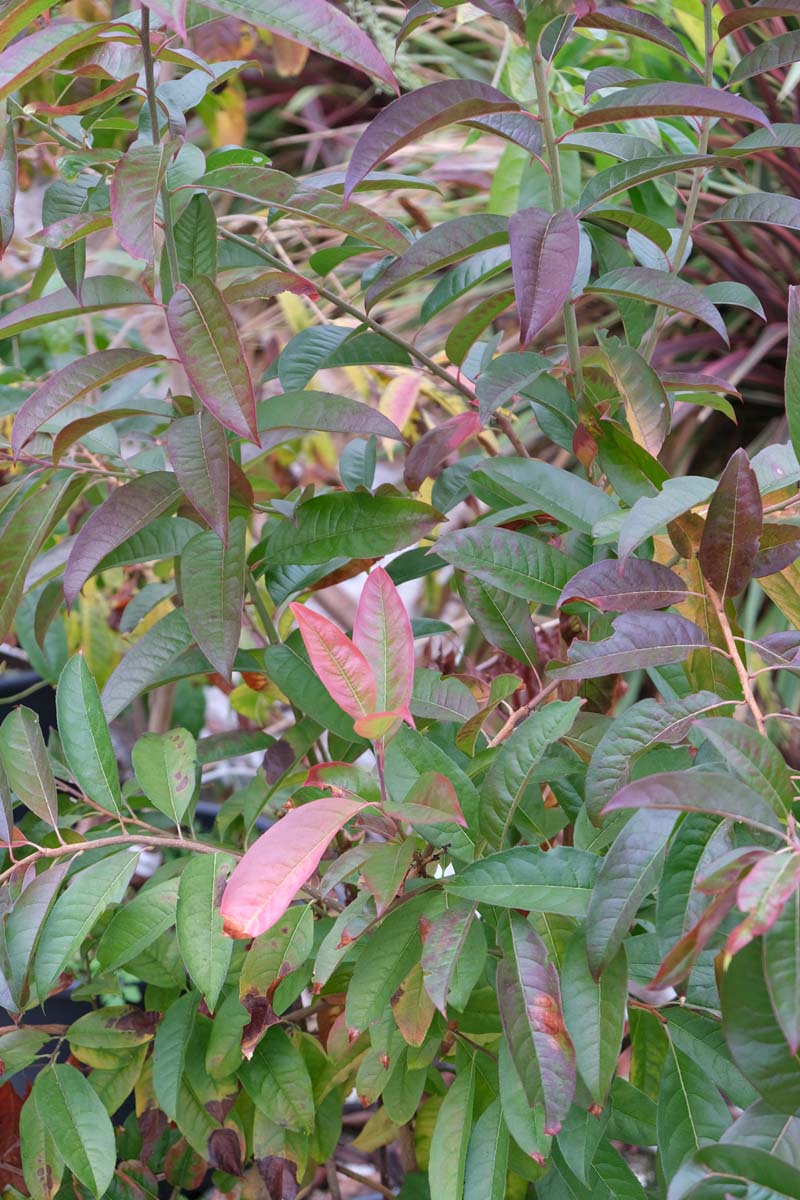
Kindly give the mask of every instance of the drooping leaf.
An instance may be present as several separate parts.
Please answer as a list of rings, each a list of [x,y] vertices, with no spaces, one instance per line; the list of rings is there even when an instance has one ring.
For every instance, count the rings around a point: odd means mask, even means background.
[[[326,562],[335,557],[378,558],[409,545],[429,533],[439,517],[435,511],[420,501],[387,495],[375,496],[363,493],[337,492],[318,496],[299,506],[292,520],[277,525],[270,536],[268,556],[271,566],[306,565]]]
[[[527,208],[517,211],[508,221],[512,271],[520,319],[520,341],[524,347],[557,315],[570,294],[579,256],[579,225],[571,209],[563,209],[555,214],[539,208]]]
[[[695,84],[670,82],[666,83],[647,83],[623,89],[601,98],[577,119],[574,126],[575,130],[643,117],[674,116],[699,116],[724,117],[747,121],[766,128],[770,128],[770,122],[757,107],[742,97],[717,89]]]
[[[492,849],[502,849],[512,827],[517,810],[531,782],[536,767],[548,748],[571,729],[579,710],[581,701],[575,699],[568,702],[554,701],[529,715],[504,744],[489,771],[482,791],[480,816],[481,830]]]
[[[227,17],[236,17],[260,28],[264,28],[376,77],[395,89],[397,84],[388,64],[362,28],[327,0],[301,0],[289,7],[277,0],[259,0],[257,5],[251,0],[215,0],[207,6]]]
[[[231,937],[248,938],[256,936],[273,926],[316,869],[329,843],[345,823],[365,807],[365,803],[346,799],[326,798],[308,803],[292,810],[263,834],[250,848],[234,870],[224,892],[221,907],[226,933]]]
[[[104,1196],[113,1177],[116,1160],[114,1133],[108,1114],[87,1079],[72,1064],[51,1064],[37,1076],[35,1084],[35,1105],[39,1112],[46,1115],[48,1132],[64,1162],[82,1184],[99,1200]]]
[[[377,686],[373,669],[362,651],[327,618],[304,605],[294,603],[290,608],[298,624],[305,647],[315,671],[333,700],[346,712],[356,719],[379,711],[377,704]]]
[[[596,855],[570,847],[556,847],[546,853],[535,848],[520,846],[488,856],[469,865],[458,874],[446,880],[446,891],[467,900],[507,908],[540,911],[581,918],[586,915],[600,862]]]
[[[404,468],[404,482],[410,491],[418,491],[426,479],[439,474],[443,463],[449,455],[481,431],[481,420],[478,414],[473,411],[467,411],[450,418],[429,430],[414,444],[407,456]]]
[[[457,568],[489,585],[530,602],[554,606],[572,569],[572,562],[563,552],[536,538],[502,528],[483,525],[446,534],[436,542],[436,553]]]
[[[238,516],[231,522],[226,546],[212,529],[198,534],[184,547],[181,557],[181,582],[186,620],[193,637],[215,670],[226,679],[230,679],[241,633],[242,613],[244,601],[246,558],[246,521]]]
[[[122,899],[138,859],[137,854],[124,850],[86,867],[76,875],[69,887],[61,895],[49,913],[37,949],[34,966],[37,992],[41,1000],[45,998],[50,988],[106,908]]]
[[[621,561],[605,560],[592,564],[575,574],[565,586],[558,602],[559,607],[577,600],[587,601],[602,611],[620,612],[657,609],[681,603],[686,591],[686,584],[678,575],[660,564],[635,558],[629,558]]]
[[[121,245],[133,258],[153,262],[156,249],[156,208],[160,189],[170,162],[177,147],[175,143],[159,143],[155,145],[142,144],[131,147],[122,157],[115,167],[110,186],[110,205],[114,230]]]
[[[103,708],[109,721],[119,715],[135,698],[157,682],[162,673],[174,665],[193,643],[192,636],[182,609],[174,609],[159,620],[129,649],[111,675],[101,693]]]
[[[488,85],[467,79],[430,84],[394,101],[379,113],[368,126],[356,145],[347,168],[344,196],[348,199],[359,182],[380,163],[405,145],[426,133],[457,122],[488,115],[519,111],[519,104]]]
[[[121,795],[118,767],[108,725],[103,711],[97,686],[82,654],[76,654],[69,659],[59,678],[56,695],[59,734],[66,759],[76,781],[90,799],[106,811],[114,814],[118,814]]]
[[[9,786],[26,808],[55,828],[58,823],[58,806],[55,781],[48,757],[37,714],[26,706],[19,706],[9,713],[0,727],[0,757]]]
[[[188,992],[177,999],[167,1011],[157,1030],[153,1050],[153,1088],[160,1107],[171,1120],[177,1119],[182,1080],[188,1047],[195,1025],[199,998],[195,992]]]
[[[539,658],[528,603],[496,587],[488,585],[468,572],[456,574],[456,587],[467,611],[485,639],[510,657],[523,664],[534,666]]]
[[[216,285],[207,277],[198,276],[187,284],[181,282],[166,308],[168,327],[180,360],[194,390],[202,402],[222,425],[243,437],[258,442],[254,387],[244,351],[233,317]]]
[[[638,266],[618,268],[600,276],[596,281],[585,289],[587,293],[634,299],[652,304],[659,304],[694,317],[714,329],[725,342],[729,340],[724,322],[716,307],[704,297],[701,291],[683,280],[656,269]]]
[[[485,938],[478,926],[475,903],[456,901],[426,928],[421,962],[425,989],[436,1007],[444,1016],[449,1002],[460,1008],[466,1001],[483,968],[486,956]]]
[[[176,825],[180,825],[196,789],[197,764],[196,743],[192,734],[186,729],[178,728],[163,734],[155,733],[144,734],[134,745],[131,755],[132,763],[138,783],[149,800]]]
[[[100,22],[61,21],[48,24],[5,48],[0,55],[0,101],[23,87],[28,82],[71,54],[97,41],[103,26]]]
[[[604,516],[618,512],[618,505],[609,495],[578,476],[544,461],[512,458],[499,458],[486,463],[472,474],[471,479],[476,495],[487,503],[499,507],[527,505],[551,516],[569,527],[588,533],[596,522]]]
[[[699,627],[687,619],[668,612],[624,613],[613,621],[613,635],[599,642],[573,641],[568,650],[568,665],[551,667],[549,673],[554,679],[589,679],[636,669],[646,666],[659,666],[684,660],[697,648],[709,645],[707,637]]]
[[[789,769],[779,750],[768,738],[761,736],[750,726],[727,717],[698,720],[694,725],[722,754],[728,767],[748,786],[768,802],[778,816],[782,818],[790,811],[794,796],[794,787]]]
[[[670,427],[671,411],[665,387],[658,375],[642,354],[614,338],[605,338],[600,344],[610,372],[616,384],[624,403],[629,426],[635,442],[654,456],[658,456]]]
[[[707,812],[745,822],[774,833],[782,831],[782,822],[767,800],[733,777],[722,772],[699,770],[658,773],[629,784],[616,794],[605,806],[606,812],[629,808],[664,810]]]
[[[615,958],[643,900],[657,884],[665,858],[667,844],[677,819],[676,812],[636,812],[620,832],[602,862],[588,908],[586,923],[586,942],[589,965],[592,976],[597,979]]]
[[[581,27],[613,31],[631,37],[637,37],[668,49],[683,58],[687,57],[686,52],[679,38],[666,24],[653,14],[616,3],[601,3],[579,18],[576,24]]]
[[[340,395],[305,390],[286,392],[258,404],[257,417],[259,433],[271,442],[277,433],[285,433],[288,439],[297,430],[314,430],[382,437],[403,440],[400,431],[383,413],[359,401]]]
[[[8,975],[7,984],[11,994],[3,1002],[12,1011],[22,1011],[28,1004],[30,996],[30,969],[40,940],[42,929],[64,879],[67,868],[67,863],[54,863],[50,868],[30,880],[6,919],[4,928],[5,954],[8,964]]]
[[[19,1146],[25,1183],[32,1200],[53,1200],[60,1186],[63,1175],[64,1163],[51,1134],[46,1114],[40,1111],[37,1102],[38,1093],[32,1089],[19,1115]]]
[[[624,949],[620,948],[596,982],[589,970],[584,932],[579,930],[570,941],[561,973],[561,983],[565,1023],[575,1049],[578,1072],[596,1104],[604,1105],[615,1072],[622,1043],[628,987],[627,963]]]
[[[762,856],[747,873],[738,885],[736,893],[736,903],[741,912],[746,914],[745,918],[729,935],[725,945],[726,954],[732,955],[738,952],[754,938],[767,932],[775,923],[800,886],[800,856],[796,853],[782,854],[776,853]]]
[[[150,300],[146,292],[138,284],[120,277],[100,275],[86,280],[81,289],[81,300],[77,301],[70,289],[64,288],[21,306],[0,319],[0,339],[14,337],[30,329],[69,317],[121,307],[137,305],[148,305]]]
[[[556,1134],[572,1102],[576,1081],[575,1051],[564,1024],[558,975],[548,957],[545,945],[530,924],[515,912],[499,930],[503,955],[497,970],[498,1001],[505,1037],[521,1077],[531,1109],[543,1103],[545,1114],[545,1134]]]
[[[708,1142],[717,1141],[730,1123],[730,1117],[726,1103],[707,1073],[687,1055],[670,1043],[660,1082],[657,1115],[657,1132],[661,1163],[667,1180],[673,1178],[686,1156]]]
[[[180,878],[176,916],[177,936],[182,958],[193,983],[203,995],[209,1011],[214,1012],[227,972],[233,947],[232,939],[224,937],[219,902],[224,882],[232,862],[228,856],[214,853],[197,855],[185,865]]]
[[[699,562],[704,575],[721,597],[736,595],[750,582],[753,566],[759,548],[762,525],[762,504],[757,482],[746,452],[739,448],[728,462],[709,506],[699,551]]]
[[[375,705],[378,712],[404,711],[410,702],[413,690],[415,658],[413,633],[407,611],[393,582],[383,568],[377,566],[369,573],[360,597],[353,627],[353,645],[361,652],[372,674],[376,695]]]
[[[228,537],[230,474],[230,463],[224,430],[210,411],[204,409],[201,413],[176,420],[170,424],[167,434],[167,444],[170,461],[182,490],[194,508],[208,523],[223,543],[227,543]]]
[[[800,941],[798,935],[798,923],[800,919],[800,894],[796,889],[783,906],[781,911],[765,934],[762,945],[764,974],[774,1014],[791,1051],[796,1054],[800,1044]]]
[[[474,1061],[470,1061],[458,1074],[448,1090],[437,1116],[430,1147],[428,1176],[431,1186],[431,1195],[435,1194],[440,1200],[462,1200],[464,1193],[464,1177],[471,1131],[475,1092],[475,1072]]]

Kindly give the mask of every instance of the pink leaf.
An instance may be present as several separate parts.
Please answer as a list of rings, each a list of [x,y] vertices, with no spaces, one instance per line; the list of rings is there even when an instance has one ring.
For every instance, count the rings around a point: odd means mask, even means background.
[[[409,618],[398,591],[387,572],[382,567],[376,567],[369,574],[359,601],[353,629],[353,642],[368,664],[375,682],[377,710],[384,712],[399,712],[407,707],[412,696],[414,675],[414,640]]]
[[[279,921],[297,893],[316,870],[329,843],[344,824],[365,807],[367,803],[332,797],[310,802],[289,812],[269,829],[250,847],[233,872],[225,890],[221,905],[225,933],[232,938],[249,938],[258,936]]]
[[[410,491],[418,491],[424,480],[439,473],[448,455],[479,432],[481,428],[481,420],[477,411],[468,411],[447,419],[440,425],[428,431],[415,444],[407,456],[404,471],[404,482]]]
[[[362,652],[327,618],[300,604],[294,603],[289,605],[299,627],[302,638],[314,669],[330,695],[345,712],[356,718],[374,713],[376,709],[376,685],[372,670]]]
[[[354,721],[354,731],[358,736],[374,742],[387,739],[395,733],[404,719],[413,725],[413,720],[407,708],[402,713],[397,710],[393,710],[369,714]]]

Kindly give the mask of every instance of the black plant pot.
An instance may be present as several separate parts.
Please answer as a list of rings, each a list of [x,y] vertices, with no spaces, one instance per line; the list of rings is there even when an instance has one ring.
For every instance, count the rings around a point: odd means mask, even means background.
[[[47,684],[39,687],[21,701],[17,701],[12,698],[42,682],[41,677],[32,669],[27,661],[22,655],[10,650],[0,651],[0,661],[5,668],[0,675],[0,723],[18,703],[23,703],[37,713],[45,738],[50,728],[56,728],[57,724],[54,686]]]

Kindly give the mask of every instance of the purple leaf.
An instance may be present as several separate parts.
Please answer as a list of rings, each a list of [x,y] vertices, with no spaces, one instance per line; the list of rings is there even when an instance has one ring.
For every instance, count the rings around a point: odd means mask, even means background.
[[[548,958],[546,946],[534,929],[522,916],[513,911],[500,933],[503,956],[497,968],[497,994],[504,1034],[531,1109],[543,1104],[545,1115],[545,1134],[556,1135],[572,1103],[576,1084],[575,1052],[564,1022],[557,971]]]
[[[73,603],[83,585],[106,555],[177,503],[180,496],[180,489],[174,476],[167,472],[153,472],[136,478],[116,490],[90,515],[73,542],[64,573],[64,593],[68,606]]]
[[[647,83],[640,86],[628,88],[600,99],[584,114],[577,119],[574,126],[576,130],[593,126],[655,116],[727,117],[736,120],[744,120],[767,128],[771,127],[770,122],[756,106],[741,97],[722,90],[689,83]]]
[[[365,32],[341,10],[327,0],[228,0],[209,0],[208,7],[226,17],[234,17],[260,28],[264,28],[381,80],[397,91],[397,82],[388,64]]]
[[[359,435],[366,437],[373,435],[402,441],[402,434],[393,422],[382,412],[362,402],[337,394],[303,390],[287,392],[260,402],[257,408],[258,429],[263,447],[268,435],[306,429]]]
[[[565,587],[558,602],[560,607],[569,602],[582,599],[603,611],[625,612],[658,609],[681,602],[685,597],[686,583],[664,565],[635,558],[629,558],[623,561],[607,560],[592,564],[578,572]]]
[[[745,450],[736,450],[726,466],[709,506],[699,550],[699,563],[704,576],[721,597],[736,596],[750,582],[753,567],[759,548],[762,525],[762,504],[757,481]]]
[[[215,532],[223,544],[227,543],[229,511],[230,462],[225,434],[221,425],[207,410],[172,422],[167,433],[167,445],[169,458],[179,484],[190,503]]]
[[[50,67],[60,62],[73,52],[100,40],[100,34],[109,27],[101,22],[66,22],[56,20],[26,37],[14,42],[0,53],[0,101],[15,92],[32,79],[43,74]]]
[[[514,285],[520,320],[520,342],[525,346],[557,315],[570,294],[578,262],[580,239],[579,225],[571,210],[566,209],[554,214],[539,208],[526,208],[512,215],[508,224]]]
[[[632,808],[643,809],[705,812],[747,823],[771,833],[783,832],[783,824],[767,801],[736,778],[725,773],[699,769],[655,774],[629,784],[618,792],[604,808],[604,813]]]
[[[114,276],[99,276],[85,280],[81,290],[81,303],[77,302],[73,294],[67,287],[19,307],[0,319],[0,338],[7,338],[18,335],[29,329],[68,317],[130,305],[151,305],[151,299],[139,284]]]
[[[109,209],[98,212],[77,212],[49,224],[26,239],[34,244],[57,250],[67,248],[91,234],[111,226],[111,215]]]
[[[670,50],[684,58],[688,56],[679,38],[659,19],[649,13],[630,8],[622,4],[607,3],[592,7],[590,12],[576,21],[577,26],[587,28],[609,30],[649,41]]]
[[[475,923],[477,904],[457,900],[443,913],[434,919],[426,930],[422,958],[423,982],[428,995],[440,1012],[445,1015],[449,995],[458,967],[464,965],[464,958],[459,962],[463,951],[468,948],[470,933]],[[476,955],[481,965],[483,959]]]
[[[755,558],[752,569],[752,578],[760,578],[781,572],[800,557],[800,526],[766,523],[762,527],[758,553]]]
[[[689,283],[663,271],[641,267],[622,267],[606,273],[585,289],[588,294],[610,295],[640,300],[649,303],[662,305],[691,315],[711,326],[727,344],[728,336],[724,323],[716,307],[702,296],[701,292]]]
[[[796,18],[800,17],[800,0],[783,0],[777,3],[772,0],[756,0],[756,3],[748,4],[739,9],[724,14],[720,20],[718,36],[722,38],[742,27],[761,21],[777,17],[781,18],[785,17]]]
[[[216,533],[211,530],[199,533],[186,544],[181,555],[181,584],[186,619],[193,637],[215,670],[226,680],[230,680],[241,632],[245,582],[246,552],[246,522],[240,516],[231,523],[227,544],[223,544]]]
[[[130,349],[108,349],[79,358],[53,374],[32,393],[20,408],[15,418],[12,434],[12,449],[16,458],[29,439],[42,425],[72,403],[83,399],[96,390],[133,371],[164,361],[163,357]]]
[[[508,242],[508,218],[495,214],[473,214],[448,220],[436,226],[403,251],[397,259],[386,268],[366,292],[365,303],[367,309],[402,286],[466,257]]]
[[[573,641],[568,650],[568,665],[548,668],[551,678],[577,680],[600,677],[651,666],[658,666],[683,661],[695,650],[709,645],[708,639],[698,626],[685,618],[671,613],[652,612],[648,613],[627,613],[615,619],[611,636],[599,642]]]
[[[484,132],[492,133],[524,149],[532,156],[539,156],[542,149],[542,134],[540,124],[531,114],[523,111],[518,113],[503,113],[487,116],[463,122],[468,126]]]
[[[445,420],[442,424],[428,431],[416,442],[407,456],[404,469],[404,481],[409,491],[417,491],[426,479],[437,474],[445,464],[448,455],[477,434],[481,428],[481,421],[477,412],[468,411]]]
[[[168,304],[167,319],[170,333],[179,357],[193,388],[202,402],[225,427],[242,436],[258,443],[255,400],[253,383],[235,322],[221,294],[210,279],[199,275],[186,284],[180,284]]]
[[[110,207],[114,230],[121,245],[133,258],[153,262],[155,257],[156,207],[160,189],[170,162],[178,147],[177,141],[155,145],[136,145],[125,153],[115,168],[110,187]]]
[[[369,124],[355,146],[346,174],[344,197],[348,200],[357,184],[380,163],[413,140],[427,133],[451,124],[498,113],[520,112],[521,105],[485,83],[468,80],[449,80],[432,84],[400,97],[378,113]]]
[[[792,446],[796,454],[800,448],[800,286],[791,285],[788,289],[788,343],[786,357],[785,380],[785,396],[786,416]]]

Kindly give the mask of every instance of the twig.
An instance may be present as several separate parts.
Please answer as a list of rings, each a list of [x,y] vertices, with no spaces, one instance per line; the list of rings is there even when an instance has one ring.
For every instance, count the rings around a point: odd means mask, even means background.
[[[538,705],[558,688],[560,680],[552,680],[526,704],[512,714],[495,737],[488,742],[488,748],[492,748],[508,738],[524,720]]]
[[[135,845],[145,847],[158,847],[197,851],[205,853],[225,853],[237,858],[241,857],[240,853],[226,848],[179,837],[162,837],[156,838],[143,834],[116,835],[92,840],[81,843],[63,843],[55,847],[37,847],[35,852],[0,874],[0,884],[6,881],[23,865],[27,866],[44,859],[54,859],[70,854],[77,854],[88,850],[106,848],[113,846]],[[17,843],[14,848],[20,848]]]
[[[328,1189],[332,1200],[342,1200],[342,1196],[337,1176],[337,1165],[333,1159],[328,1159],[325,1164],[325,1168],[328,1185]]]
[[[336,1171],[348,1178],[368,1186],[373,1190],[377,1192],[388,1200],[396,1200],[396,1193],[382,1184],[374,1181],[336,1161],[335,1166]]]
[[[729,657],[732,662],[741,682],[745,702],[753,715],[757,728],[762,735],[766,735],[765,720],[753,691],[749,674],[739,652],[734,635],[724,608],[724,603],[710,583],[706,581],[707,594],[717,616],[729,653]]]

